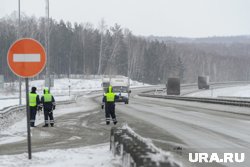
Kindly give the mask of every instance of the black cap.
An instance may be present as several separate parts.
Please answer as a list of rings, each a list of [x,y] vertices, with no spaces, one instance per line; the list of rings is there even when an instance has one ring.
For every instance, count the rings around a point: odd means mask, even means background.
[[[31,90],[32,92],[36,92],[37,88],[36,87],[32,87]]]

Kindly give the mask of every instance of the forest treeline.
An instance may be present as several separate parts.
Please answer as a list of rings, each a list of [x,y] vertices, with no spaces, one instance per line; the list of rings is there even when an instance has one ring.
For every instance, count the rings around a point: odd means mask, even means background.
[[[168,77],[180,77],[183,84],[197,82],[197,75],[209,75],[212,82],[227,81],[244,81],[250,79],[250,43],[246,42],[234,42],[230,43],[216,42],[180,42],[173,40],[163,41],[157,38],[152,39],[145,37],[133,35],[131,31],[123,28],[118,23],[108,28],[104,20],[100,20],[100,25],[96,28],[89,23],[74,23],[52,20],[51,18],[50,22],[49,57],[51,74],[81,74],[85,75],[106,74],[130,76],[132,79],[149,83],[165,83]],[[20,37],[34,38],[45,46],[46,20],[45,18],[28,17],[23,15],[21,21],[20,33],[18,33],[18,26],[16,17],[11,16],[0,19],[0,59],[1,61],[0,72],[7,80],[12,81],[18,79],[12,73],[8,67],[6,59],[8,50],[12,43]],[[45,70],[38,76],[43,77],[45,73]]]

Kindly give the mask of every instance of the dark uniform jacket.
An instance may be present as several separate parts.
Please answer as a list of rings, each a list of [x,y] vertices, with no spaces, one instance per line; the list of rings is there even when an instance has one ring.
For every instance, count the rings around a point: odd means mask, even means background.
[[[44,96],[42,96],[41,101],[41,102],[43,105],[43,107],[45,111],[53,111],[51,110],[55,109],[55,100],[53,96],[51,94],[51,101],[47,102],[46,101]],[[44,95],[49,94],[49,92],[45,90],[44,93]]]
[[[106,95],[105,93],[102,100],[104,104],[105,102],[105,110],[114,110],[115,104],[115,100],[120,98],[118,97],[120,96],[114,95],[114,101],[108,101],[107,99],[107,95],[106,97],[107,93],[113,93],[112,90],[112,88],[108,88]]]
[[[31,91],[30,94],[36,94],[37,95],[36,98],[36,106],[30,106],[30,108],[38,110],[37,109],[37,108],[40,104],[41,103],[40,100],[39,95],[35,92]]]

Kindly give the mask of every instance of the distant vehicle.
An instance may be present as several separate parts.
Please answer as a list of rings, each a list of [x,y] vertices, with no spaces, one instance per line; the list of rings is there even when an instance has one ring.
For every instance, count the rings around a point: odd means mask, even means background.
[[[166,85],[167,89],[167,95],[180,95],[180,79],[178,78],[168,78],[168,81]]]
[[[209,89],[209,76],[198,76],[198,89]]]
[[[116,102],[125,102],[123,103],[128,104],[129,102],[129,96],[131,92],[130,88],[129,87],[129,83],[128,78],[124,77],[121,77],[117,78],[111,78],[110,83],[111,87],[112,85],[113,91],[114,93],[119,96],[119,99],[116,100]]]
[[[102,81],[102,85],[104,93],[106,93],[108,88],[110,85],[110,79],[108,78],[103,78]]]

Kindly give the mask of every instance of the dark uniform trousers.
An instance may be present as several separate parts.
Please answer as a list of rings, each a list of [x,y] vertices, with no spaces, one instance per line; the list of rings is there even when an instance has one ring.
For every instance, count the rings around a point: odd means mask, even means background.
[[[30,126],[32,126],[32,128],[35,124],[36,115],[37,111],[37,107],[35,106],[36,107],[31,107],[30,105]]]
[[[111,117],[114,123],[115,122],[116,122],[115,107],[115,103],[113,102],[106,102],[105,105],[105,113],[106,121],[109,122],[110,120],[110,115]]]
[[[45,124],[49,124],[49,122],[52,126],[54,124],[53,111],[54,110],[45,110],[47,109],[44,110]],[[49,120],[50,118],[50,122]]]

